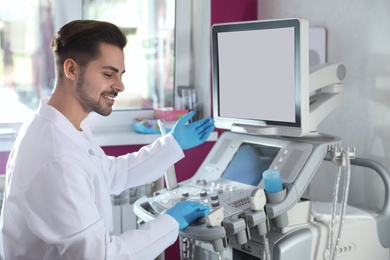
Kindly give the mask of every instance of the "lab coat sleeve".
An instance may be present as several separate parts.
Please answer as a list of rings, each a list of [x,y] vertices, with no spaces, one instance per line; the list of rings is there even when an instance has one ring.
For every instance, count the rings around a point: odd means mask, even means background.
[[[172,217],[164,215],[145,225],[141,230],[128,231],[120,236],[112,236],[108,234],[104,226],[104,221],[95,205],[95,192],[93,176],[83,169],[69,161],[57,160],[46,165],[37,171],[22,196],[22,210],[31,231],[48,245],[47,253],[50,259],[50,254],[59,255],[63,259],[142,259],[137,256],[145,256],[142,260],[153,259],[146,256],[158,255],[168,246],[174,242],[178,234],[178,225]]]
[[[175,242],[178,236],[179,224],[170,215],[162,214],[157,218],[143,225],[140,229],[136,230],[130,230],[122,234],[117,237],[113,237],[113,239],[119,239],[123,240],[125,244],[132,246],[128,248],[133,259],[155,259],[158,255]]]
[[[129,153],[125,155],[117,157],[110,157],[105,161],[104,170],[107,174],[107,182],[113,194],[117,194],[128,188],[134,187],[155,181],[165,173],[169,167],[184,157],[184,154],[181,148],[172,135],[169,133],[166,135],[159,138],[151,144],[143,147],[137,152]]]

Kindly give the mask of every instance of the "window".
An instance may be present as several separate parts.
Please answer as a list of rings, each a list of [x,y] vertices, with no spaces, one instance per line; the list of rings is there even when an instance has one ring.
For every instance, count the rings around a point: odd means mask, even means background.
[[[83,5],[83,18],[88,19],[103,20],[112,22],[122,28],[126,35],[128,40],[128,44],[125,49],[126,73],[124,74],[123,81],[126,88],[124,92],[119,95],[115,103],[114,109],[150,109],[162,107],[174,107],[174,42],[175,8],[175,0],[84,0]]]
[[[53,61],[50,46],[50,42],[53,32],[53,28],[52,5],[51,1],[37,1],[20,0],[16,1],[2,1],[0,4],[0,111],[0,123],[17,123],[22,121],[36,109],[40,97],[50,93],[53,85],[54,74]]]
[[[126,87],[125,91],[120,94],[114,108],[118,110],[133,109],[149,109],[174,106],[174,36],[175,14],[175,0],[77,0],[17,0],[11,2],[1,1],[0,8],[0,124],[20,123],[37,109],[41,97],[50,95],[54,84],[54,71],[52,53],[50,46],[52,36],[63,24],[74,19],[95,19],[113,22],[123,29],[129,39],[125,50],[126,62],[126,72],[123,79]],[[82,10],[77,18],[78,6],[82,3]]]

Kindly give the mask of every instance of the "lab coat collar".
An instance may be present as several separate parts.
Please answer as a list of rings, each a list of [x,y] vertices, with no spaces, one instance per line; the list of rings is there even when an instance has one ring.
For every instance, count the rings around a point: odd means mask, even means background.
[[[101,155],[102,151],[100,149],[96,149],[96,147],[91,147],[91,142],[87,142],[84,137],[82,132],[78,131],[70,121],[60,112],[55,108],[47,104],[49,100],[49,96],[41,98],[39,107],[37,111],[37,115],[42,117],[54,124],[58,130],[64,135],[69,137],[69,139],[74,141],[77,145],[89,155]],[[92,139],[92,134],[88,127],[85,123],[82,123],[81,126],[86,137],[90,140]]]

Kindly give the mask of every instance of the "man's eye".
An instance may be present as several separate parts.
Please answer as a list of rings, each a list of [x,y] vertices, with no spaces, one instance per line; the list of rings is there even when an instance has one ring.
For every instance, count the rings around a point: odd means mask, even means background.
[[[109,78],[112,77],[112,74],[105,73],[104,75]]]

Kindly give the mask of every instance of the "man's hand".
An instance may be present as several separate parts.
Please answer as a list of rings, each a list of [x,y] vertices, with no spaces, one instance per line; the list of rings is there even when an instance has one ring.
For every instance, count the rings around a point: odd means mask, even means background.
[[[166,215],[167,214],[174,218],[179,224],[179,230],[182,230],[199,218],[205,216],[210,212],[210,208],[208,206],[201,204],[197,202],[185,201],[178,203],[174,206],[166,211]]]
[[[205,118],[198,121],[192,123],[186,124],[194,115],[193,110],[191,112],[185,115],[180,119],[176,123],[173,127],[171,131],[172,134],[183,150],[189,149],[197,146],[201,144],[206,141],[210,134],[215,129],[214,122],[213,118]]]

